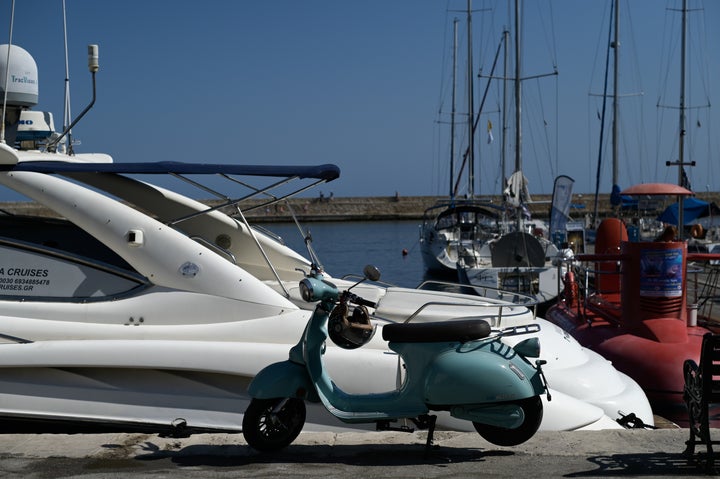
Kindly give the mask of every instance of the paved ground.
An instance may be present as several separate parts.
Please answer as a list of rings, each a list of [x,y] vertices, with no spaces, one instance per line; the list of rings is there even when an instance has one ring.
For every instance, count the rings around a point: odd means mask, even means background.
[[[687,429],[658,429],[573,432],[540,432],[523,445],[510,448],[494,446],[473,433],[437,432],[435,446],[428,454],[425,449],[425,433],[304,433],[287,449],[275,454],[258,453],[247,446],[241,435],[204,434],[178,439],[139,434],[53,435],[0,435],[0,477],[47,478],[124,478],[128,477],[189,478],[261,477],[274,478],[401,478],[590,477],[678,477],[702,475],[703,471],[696,462],[682,455],[688,433]],[[704,448],[698,448],[701,458],[705,457]]]

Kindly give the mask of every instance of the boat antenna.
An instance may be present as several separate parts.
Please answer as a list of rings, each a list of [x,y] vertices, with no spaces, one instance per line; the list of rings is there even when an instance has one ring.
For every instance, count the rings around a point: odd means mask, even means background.
[[[71,118],[70,86],[69,69],[69,60],[67,34],[66,9],[66,2],[63,0],[62,4],[63,16],[64,47],[65,49],[65,95],[64,102],[63,125],[63,131],[67,128],[70,122]],[[72,132],[68,129],[68,150],[69,154],[73,154]]]
[[[92,100],[74,121],[56,138],[49,142],[47,147],[48,151],[52,151],[56,149],[56,146],[62,138],[66,136],[70,131],[79,121],[92,107],[96,100],[96,74],[99,69],[99,62],[98,45],[92,44],[88,46],[88,67],[92,77]],[[72,146],[70,143],[70,150],[72,150]]]
[[[10,65],[10,53],[12,45],[12,41],[14,18],[15,0],[12,0],[11,7],[9,38],[6,62],[6,70],[4,88],[4,95],[2,109],[2,121],[0,125],[0,143],[5,144],[5,123],[7,102],[8,92],[9,88],[8,88]]]

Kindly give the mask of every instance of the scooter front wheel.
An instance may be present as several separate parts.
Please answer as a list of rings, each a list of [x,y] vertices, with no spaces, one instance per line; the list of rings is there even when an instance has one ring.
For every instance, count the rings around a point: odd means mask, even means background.
[[[524,413],[524,421],[519,427],[511,429],[474,422],[473,423],[476,430],[485,440],[499,446],[516,446],[530,439],[537,431],[540,425],[543,415],[543,410],[542,401],[539,396],[535,396],[515,403],[522,408]]]
[[[304,426],[306,415],[306,408],[303,400],[295,398],[274,398],[270,399],[252,399],[243,417],[242,431],[248,445],[259,451],[277,451],[289,445],[299,434]]]

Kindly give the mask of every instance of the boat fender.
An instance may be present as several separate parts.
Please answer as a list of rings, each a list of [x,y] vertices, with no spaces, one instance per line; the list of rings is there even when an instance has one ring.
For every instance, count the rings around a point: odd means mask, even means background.
[[[578,285],[575,279],[573,271],[567,271],[564,278],[564,290],[563,294],[565,302],[568,307],[573,307],[578,299],[579,294],[579,290]]]
[[[690,231],[690,235],[694,238],[702,238],[704,235],[703,226],[699,224],[695,224],[691,227]]]

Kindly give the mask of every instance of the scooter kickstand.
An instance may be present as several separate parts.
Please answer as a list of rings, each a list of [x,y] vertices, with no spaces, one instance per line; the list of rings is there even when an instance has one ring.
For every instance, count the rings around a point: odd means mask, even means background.
[[[433,440],[437,417],[434,415],[429,415],[429,424],[425,450],[426,455],[429,454],[433,446]]]

